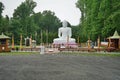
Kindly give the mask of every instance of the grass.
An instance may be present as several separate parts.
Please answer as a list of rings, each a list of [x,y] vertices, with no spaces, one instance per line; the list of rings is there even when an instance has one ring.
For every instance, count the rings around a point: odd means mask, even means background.
[[[107,56],[116,57],[120,57],[120,53],[116,52],[112,52],[108,53],[107,51],[107,53],[101,52],[61,52],[57,54],[69,55],[73,55],[84,56]],[[17,55],[29,55],[40,54],[40,52],[10,52],[6,53],[0,53],[0,56],[5,56],[14,55],[12,56]]]
[[[0,53],[0,56],[4,56],[15,55],[28,55],[37,54],[41,54],[38,52],[7,52],[5,53]]]

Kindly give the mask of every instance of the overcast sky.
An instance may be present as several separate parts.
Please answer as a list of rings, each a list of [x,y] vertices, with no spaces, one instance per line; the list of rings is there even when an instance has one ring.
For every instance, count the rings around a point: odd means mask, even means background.
[[[75,2],[76,4],[77,0],[34,0],[36,3],[37,1],[37,5],[35,9],[33,10],[36,12],[43,12],[45,10],[50,10],[54,12],[55,12],[56,15],[61,21],[66,20],[69,22],[70,22],[70,24],[74,25],[78,25],[80,21],[80,12],[78,8],[76,8]],[[3,16],[8,15],[10,17],[12,17],[12,15],[14,11],[15,8],[16,10],[17,6],[19,6],[21,3],[22,2],[26,0],[0,0],[4,5],[5,6],[5,10],[3,12]]]

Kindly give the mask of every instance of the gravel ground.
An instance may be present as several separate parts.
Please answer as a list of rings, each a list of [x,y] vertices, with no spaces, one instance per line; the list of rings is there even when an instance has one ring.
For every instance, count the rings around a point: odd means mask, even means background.
[[[25,55],[7,56],[0,56],[0,80],[120,80],[120,57],[99,56],[91,56],[73,55],[66,55],[62,54],[48,55],[42,55],[37,54],[33,55]]]

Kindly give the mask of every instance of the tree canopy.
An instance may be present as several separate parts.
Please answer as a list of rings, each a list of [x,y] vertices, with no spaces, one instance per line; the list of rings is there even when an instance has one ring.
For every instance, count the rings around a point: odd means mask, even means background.
[[[57,34],[58,28],[62,26],[60,19],[55,15],[55,13],[49,10],[46,10],[42,12],[35,13],[34,10],[34,9],[37,5],[37,3],[32,0],[26,0],[23,2],[14,10],[13,17],[9,18],[7,15],[4,17],[3,18],[2,13],[5,8],[4,4],[1,1],[0,4],[0,33],[4,32],[6,34],[9,36],[15,35],[14,36],[16,45],[17,44],[19,44],[20,36],[21,34],[25,39],[28,35],[28,37],[32,36],[33,39],[37,40],[37,44],[41,42],[41,33],[42,31],[43,38],[43,42],[45,43],[47,42],[52,43],[54,38],[58,37],[57,36]],[[113,35],[114,31],[117,30],[119,34],[120,32],[120,0],[78,0],[76,4],[77,8],[81,11],[81,17],[80,24],[77,26],[71,26],[71,24],[69,24],[73,29],[73,36],[71,36],[77,40],[78,36],[79,36],[83,42],[90,38],[94,41],[97,40],[98,36],[99,36],[103,39],[109,36]]]
[[[23,37],[24,38],[33,36],[32,37],[32,38],[37,40],[37,43],[40,43],[41,40],[40,36],[42,30],[44,38],[43,42],[46,42],[46,38],[47,36],[51,38],[48,39],[48,42],[52,42],[53,38],[57,37],[57,31],[58,27],[62,26],[61,25],[61,22],[59,18],[56,15],[55,17],[55,13],[49,10],[46,10],[41,13],[42,12],[35,13],[34,10],[35,6],[36,8],[37,3],[32,0],[26,0],[23,2],[14,10],[13,17],[9,18],[6,14],[6,17],[2,17],[2,21],[1,19],[0,25],[1,25],[0,29],[0,33],[4,32],[6,34],[9,36],[15,35],[14,36],[16,45],[17,44],[19,44],[20,36],[21,34]],[[0,15],[2,16],[2,11],[4,10],[4,6],[1,1],[0,4]]]
[[[80,31],[79,31],[81,35],[81,36],[85,38],[85,36],[87,40],[89,36],[92,40],[94,40],[95,41],[99,35],[100,36],[103,38],[105,38],[109,36],[113,35],[114,31],[117,30],[120,34],[120,26],[119,28],[120,24],[119,26],[120,18],[119,19],[120,14],[120,0],[78,0],[76,4],[76,6],[80,9],[81,13],[82,17],[81,15]]]
[[[0,19],[2,17],[2,13],[4,9],[4,6],[2,2],[0,2]]]

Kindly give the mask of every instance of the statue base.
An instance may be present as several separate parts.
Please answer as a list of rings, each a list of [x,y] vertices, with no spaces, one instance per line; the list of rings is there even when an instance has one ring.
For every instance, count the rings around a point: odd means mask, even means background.
[[[53,44],[53,46],[57,48],[64,47],[64,48],[69,47],[74,48],[78,47],[76,42],[75,41],[71,41],[67,42],[66,40],[57,40],[59,41],[54,41]]]

